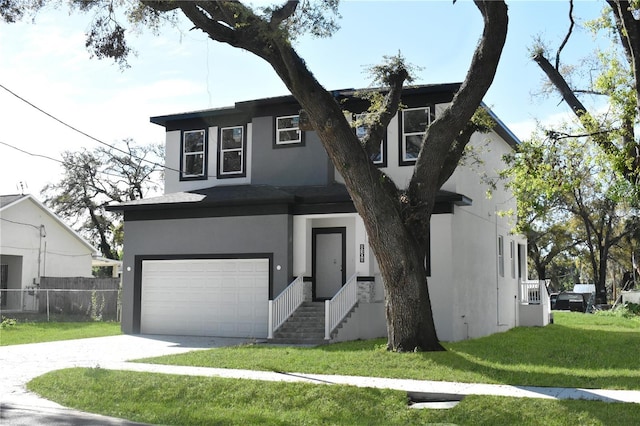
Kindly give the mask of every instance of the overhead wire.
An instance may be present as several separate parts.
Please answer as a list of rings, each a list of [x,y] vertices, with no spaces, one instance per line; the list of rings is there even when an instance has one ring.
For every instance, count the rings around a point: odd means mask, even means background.
[[[58,118],[52,114],[44,110],[23,97],[19,95],[0,83],[0,88],[1,88],[13,96],[62,125],[96,142],[137,160],[148,163],[154,166],[173,171],[179,172],[179,170],[168,167],[165,165],[140,157],[99,139]]]
[[[59,163],[67,168],[70,164],[62,160],[51,157],[46,155],[33,153],[17,147],[6,142],[0,141],[0,145],[3,145],[20,152],[30,156],[38,157],[42,158]],[[96,173],[118,178],[122,178],[122,176],[104,171],[96,170]]]

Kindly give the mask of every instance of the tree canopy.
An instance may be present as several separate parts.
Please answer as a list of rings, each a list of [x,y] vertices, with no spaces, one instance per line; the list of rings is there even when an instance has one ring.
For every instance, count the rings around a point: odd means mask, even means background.
[[[64,171],[63,177],[59,182],[47,185],[43,190],[44,202],[60,217],[66,220],[101,251],[103,256],[110,259],[120,259],[123,240],[122,220],[118,213],[105,211],[104,207],[111,202],[123,202],[143,198],[151,192],[160,188],[159,178],[160,169],[157,164],[163,157],[159,146],[137,146],[132,140],[123,140],[118,151],[100,147],[91,151],[84,149],[75,152],[67,151],[62,154]]]

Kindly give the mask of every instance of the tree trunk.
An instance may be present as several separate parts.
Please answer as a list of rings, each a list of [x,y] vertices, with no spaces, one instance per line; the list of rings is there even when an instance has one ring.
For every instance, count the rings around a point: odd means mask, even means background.
[[[293,12],[297,3],[291,2],[274,12],[269,23],[255,16],[252,11],[237,3],[203,3],[179,2],[175,3],[196,26],[206,32],[211,38],[251,52],[268,62],[305,111],[334,166],[343,178],[356,209],[364,222],[372,249],[380,266],[385,288],[385,298],[390,350],[402,351],[425,350],[443,350],[438,340],[433,319],[425,272],[426,235],[442,173],[446,161],[458,161],[460,156],[450,155],[450,148],[476,110],[493,79],[507,32],[507,10],[504,2],[476,0],[476,4],[484,18],[485,28],[466,78],[446,115],[432,134],[433,143],[423,142],[427,152],[419,156],[424,164],[426,155],[434,159],[415,180],[420,180],[410,192],[419,197],[411,209],[420,209],[419,220],[407,215],[408,207],[394,183],[373,165],[335,99],[315,78],[292,46],[289,39],[278,27],[284,16]],[[150,7],[159,6],[154,1]]]

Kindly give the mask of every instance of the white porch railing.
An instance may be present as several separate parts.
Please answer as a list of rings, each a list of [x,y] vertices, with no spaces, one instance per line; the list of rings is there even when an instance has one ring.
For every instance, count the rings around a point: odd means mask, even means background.
[[[525,304],[538,304],[542,303],[542,295],[543,291],[546,295],[546,287],[544,287],[544,281],[522,281],[520,285],[520,303]]]
[[[522,326],[545,326],[552,321],[550,298],[547,291],[547,283],[543,280],[535,281],[521,281],[520,284],[519,325]]]
[[[330,340],[333,331],[345,317],[357,302],[357,274],[354,274],[344,285],[332,299],[325,301],[325,340]]]
[[[298,276],[275,300],[269,300],[268,327],[268,338],[273,338],[274,331],[278,329],[304,301],[304,289],[303,276]]]

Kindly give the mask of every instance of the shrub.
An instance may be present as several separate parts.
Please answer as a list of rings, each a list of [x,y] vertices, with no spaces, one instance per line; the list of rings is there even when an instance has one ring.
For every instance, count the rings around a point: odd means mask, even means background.
[[[2,320],[0,324],[0,328],[4,329],[5,328],[14,326],[17,324],[17,320],[13,318],[9,318],[2,316]]]

